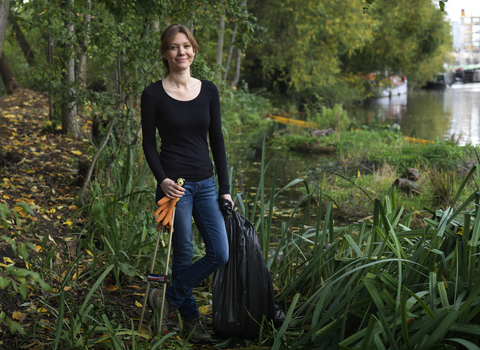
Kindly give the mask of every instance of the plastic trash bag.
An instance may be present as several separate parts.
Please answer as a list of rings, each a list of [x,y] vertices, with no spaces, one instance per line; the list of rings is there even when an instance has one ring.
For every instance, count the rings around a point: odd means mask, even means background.
[[[258,335],[264,314],[268,321],[273,320],[275,327],[279,329],[285,317],[275,298],[271,277],[265,263],[254,226],[243,216],[232,209],[230,201],[220,198],[220,206],[224,215],[229,245],[229,261],[214,274],[212,297],[213,326],[216,336],[227,338],[234,337],[241,339],[255,339]]]

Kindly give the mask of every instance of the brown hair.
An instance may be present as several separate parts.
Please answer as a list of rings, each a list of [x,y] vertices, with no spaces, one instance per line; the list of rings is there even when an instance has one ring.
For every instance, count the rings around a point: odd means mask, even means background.
[[[187,37],[194,50],[194,53],[197,53],[199,49],[199,45],[192,34],[186,26],[179,24],[172,24],[164,30],[161,36],[161,47],[162,61],[165,67],[165,78],[170,74],[170,69],[169,65],[168,60],[162,56],[168,51],[173,40],[176,34],[180,33],[184,33]]]

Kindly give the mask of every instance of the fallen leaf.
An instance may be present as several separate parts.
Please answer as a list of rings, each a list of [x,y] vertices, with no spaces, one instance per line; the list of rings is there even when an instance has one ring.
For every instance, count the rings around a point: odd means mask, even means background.
[[[84,250],[86,251],[88,255],[93,256],[93,255],[90,250],[86,249]]]
[[[135,300],[135,305],[140,308],[144,307],[143,306],[140,302],[136,301]]]
[[[48,309],[46,307],[42,306],[43,307],[39,307],[37,310],[38,313],[47,313],[48,311]]]
[[[72,206],[69,206],[69,210],[74,211],[75,211],[79,208],[78,207],[74,205],[70,205]]]
[[[73,150],[70,152],[77,155],[81,155],[82,153],[82,152],[77,150]]]
[[[106,288],[108,290],[115,291],[113,290],[118,290],[119,288],[118,286],[114,285],[107,285]]]
[[[3,195],[3,198],[5,199],[9,199],[11,198],[7,195]]]
[[[12,316],[13,319],[18,320],[22,317],[22,313],[19,311],[15,311]]]
[[[211,306],[209,305],[203,305],[198,308],[198,311],[202,314],[209,314],[211,310]]]
[[[136,285],[130,285],[126,287],[137,289],[141,289],[142,288]]]
[[[3,257],[4,263],[7,263],[14,264],[14,263],[11,258],[7,257]]]

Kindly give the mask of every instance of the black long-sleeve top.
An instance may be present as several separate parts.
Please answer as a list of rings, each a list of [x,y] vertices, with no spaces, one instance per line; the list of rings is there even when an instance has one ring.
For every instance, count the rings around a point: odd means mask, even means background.
[[[217,170],[220,195],[229,194],[228,173],[224,140],[222,130],[220,104],[218,89],[212,82],[203,79],[199,96],[189,101],[179,101],[165,93],[161,80],[150,85],[143,91],[141,101],[141,112],[143,139],[143,147],[146,159],[159,185],[166,177],[175,180],[180,177],[188,181],[196,182],[205,180],[213,175],[213,168],[208,149],[207,134]],[[156,145],[156,129],[158,129],[161,140],[161,151],[159,155]]]

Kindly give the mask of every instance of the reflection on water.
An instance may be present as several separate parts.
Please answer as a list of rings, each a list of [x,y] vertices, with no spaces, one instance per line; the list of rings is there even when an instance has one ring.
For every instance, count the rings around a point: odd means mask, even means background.
[[[407,95],[396,96],[391,98],[382,98],[369,100],[360,108],[349,111],[351,116],[360,124],[370,124],[377,118],[381,123],[398,124],[402,127],[403,133],[408,136],[432,140],[436,138],[450,138],[459,139],[461,145],[470,142],[474,144],[480,143],[479,111],[480,107],[480,84],[456,84],[443,91],[429,91],[419,90]]]

